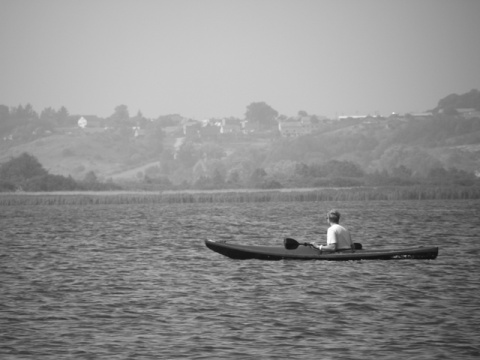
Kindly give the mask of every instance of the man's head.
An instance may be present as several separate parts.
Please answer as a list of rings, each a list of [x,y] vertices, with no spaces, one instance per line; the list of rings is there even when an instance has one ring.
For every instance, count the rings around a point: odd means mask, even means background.
[[[340,213],[336,210],[330,210],[327,214],[327,218],[329,222],[334,223],[339,223],[340,217]]]

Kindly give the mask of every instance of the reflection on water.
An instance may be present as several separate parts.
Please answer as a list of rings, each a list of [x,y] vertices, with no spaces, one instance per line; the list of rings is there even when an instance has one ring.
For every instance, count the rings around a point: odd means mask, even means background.
[[[474,358],[479,356],[480,313],[478,276],[480,248],[478,236],[479,201],[390,202],[199,204],[175,205],[123,205],[0,207],[0,358],[8,359],[111,358],[164,359],[251,359],[375,358],[390,359]],[[371,261],[338,263],[323,262],[232,260],[210,251],[203,244],[204,238],[225,239],[233,242],[278,245],[286,235],[307,241],[325,239],[326,226],[322,214],[334,207],[342,211],[342,222],[366,248],[439,245],[440,251],[437,260]]]

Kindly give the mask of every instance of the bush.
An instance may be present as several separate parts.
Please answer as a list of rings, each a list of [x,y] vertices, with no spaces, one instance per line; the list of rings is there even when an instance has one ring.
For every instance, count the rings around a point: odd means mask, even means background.
[[[16,186],[12,183],[7,181],[4,181],[0,180],[0,192],[12,192],[16,190]]]
[[[323,178],[317,179],[313,182],[314,187],[350,187],[363,186],[365,182],[361,179],[352,178],[344,177],[337,177],[333,178]]]
[[[279,182],[275,180],[266,180],[261,184],[261,188],[264,189],[279,189],[283,188],[283,185]]]
[[[169,178],[167,177],[161,176],[163,177],[151,177],[147,175],[145,175],[144,180],[145,183],[150,184],[160,185],[162,187],[167,188],[172,187],[172,184]]]
[[[99,182],[94,172],[90,171],[85,177],[85,181],[78,183],[71,176],[67,177],[60,175],[49,174],[34,156],[24,153],[18,157],[14,158],[0,166],[0,191],[14,191],[18,188],[27,191],[62,191],[85,190],[103,191],[106,190],[121,190],[121,187],[112,183],[103,183]]]
[[[105,191],[118,190],[122,190],[122,186],[115,184],[111,182],[104,183],[100,182],[91,182],[81,181],[79,182],[78,183],[78,188],[79,190],[92,191]]]
[[[23,182],[24,180],[40,176],[45,176],[47,172],[40,163],[35,157],[27,153],[22,153],[19,157],[13,158],[0,166],[0,178],[1,180],[10,182],[15,184]]]
[[[78,185],[74,179],[70,177],[66,177],[58,175],[47,174],[28,179],[22,183],[23,190],[28,191],[71,191],[79,189]]]

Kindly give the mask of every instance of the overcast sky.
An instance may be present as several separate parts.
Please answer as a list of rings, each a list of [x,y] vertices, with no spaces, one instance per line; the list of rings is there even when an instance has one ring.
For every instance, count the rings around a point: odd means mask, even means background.
[[[59,108],[64,105],[71,114],[109,116],[119,104],[127,105],[132,117],[140,110],[148,118],[175,113],[195,119],[230,116],[243,117],[249,103],[263,101],[282,114],[293,117],[301,110],[313,114],[330,116],[362,114],[419,112],[434,108],[440,99],[452,93],[461,94],[480,87],[480,1],[472,0],[170,0],[0,0],[0,103],[11,107],[30,103],[38,113],[47,107]]]

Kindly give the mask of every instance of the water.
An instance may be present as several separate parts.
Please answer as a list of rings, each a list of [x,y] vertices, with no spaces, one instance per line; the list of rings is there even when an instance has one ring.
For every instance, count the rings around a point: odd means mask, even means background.
[[[386,202],[199,204],[162,205],[119,205],[0,207],[0,359],[297,359],[399,359],[472,359],[480,357],[479,255],[480,201],[384,201]],[[277,245],[287,235],[302,241],[325,239],[326,226],[322,215],[333,206],[343,213],[341,221],[366,248],[390,248],[416,245],[441,247],[437,260],[362,261],[358,262],[282,261],[232,260],[208,250],[202,241],[207,238],[224,239],[240,243]]]

